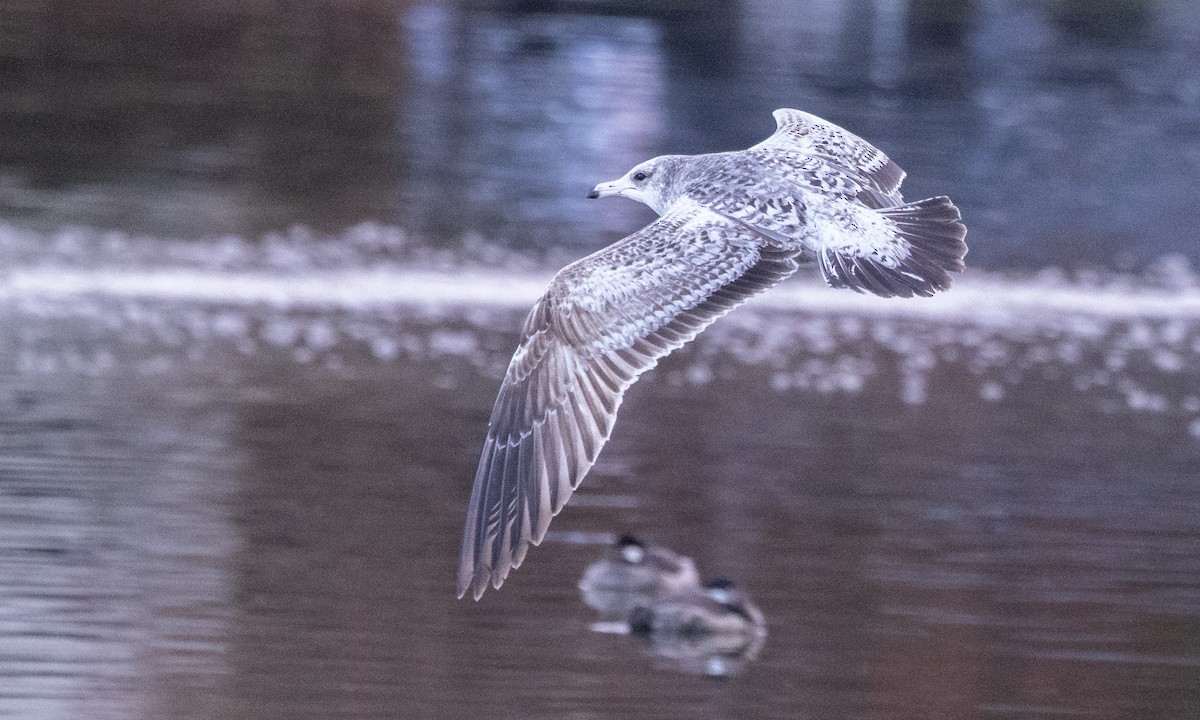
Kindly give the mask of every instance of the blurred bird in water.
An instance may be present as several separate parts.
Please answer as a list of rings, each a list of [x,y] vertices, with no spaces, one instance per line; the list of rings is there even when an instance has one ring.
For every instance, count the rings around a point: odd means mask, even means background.
[[[606,550],[602,558],[589,565],[578,584],[585,603],[606,616],[626,618],[636,607],[648,605],[663,596],[699,588],[699,575],[693,560],[660,546],[648,545],[629,535],[624,535]]]
[[[799,110],[775,110],[776,132],[748,150],[691,156],[664,155],[639,164],[618,180],[597,185],[588,197],[622,196],[642,202],[661,215],[649,226],[561,270],[526,319],[521,342],[509,366],[494,407],[468,507],[458,577],[458,594],[480,598],[489,582],[497,589],[531,546],[541,541],[553,515],[561,510],[608,440],[623,394],[636,378],[734,307],[792,275],[803,261],[816,261],[828,285],[888,297],[928,296],[950,287],[951,273],[963,270],[965,228],[955,205],[945,196],[905,204],[899,189],[906,173],[880,150],[840,127]]]
[[[722,578],[708,581],[701,586],[664,596],[649,604],[635,608],[630,615],[629,624],[631,633],[637,635],[675,636],[685,638],[710,638],[730,652],[749,646],[767,631],[763,614],[743,590],[730,580]]]
[[[764,615],[742,589],[728,579],[714,579],[698,587],[662,597],[647,605],[635,608],[629,618],[629,633],[647,638],[655,655],[686,671],[712,675],[731,675],[756,657],[766,638],[767,630]]]

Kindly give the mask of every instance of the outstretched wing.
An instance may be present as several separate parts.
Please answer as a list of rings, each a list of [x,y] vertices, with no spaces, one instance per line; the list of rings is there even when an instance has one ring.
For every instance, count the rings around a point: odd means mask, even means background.
[[[540,543],[549,524],[589,470],[609,436],[625,389],[661,358],[687,342],[716,319],[755,294],[776,284],[797,270],[793,252],[772,249],[752,230],[684,198],[651,225],[559,272],[527,318],[523,338],[509,366],[493,410],[468,509],[458,576],[459,597],[471,589],[476,600],[490,583],[498,588],[511,569],[520,565],[530,544]]]
[[[858,136],[834,124],[803,111],[784,108],[772,112],[778,128],[769,138],[748,149],[752,151],[766,151],[785,161],[789,159],[802,164],[805,174],[828,175],[831,168],[821,168],[813,163],[814,157],[825,161],[848,174],[853,181],[863,187],[858,198],[870,207],[883,207],[901,204],[903,200],[899,190],[906,173],[883,152]]]

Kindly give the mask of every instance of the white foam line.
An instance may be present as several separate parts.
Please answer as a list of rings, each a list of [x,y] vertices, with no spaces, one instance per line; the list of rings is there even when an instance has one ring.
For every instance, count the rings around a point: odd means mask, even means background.
[[[121,271],[101,271],[20,270],[11,272],[5,282],[0,283],[0,297],[64,298],[90,295],[232,304],[266,304],[276,306],[329,306],[359,308],[405,304],[449,304],[462,305],[529,306],[545,290],[549,277],[504,278],[476,273],[453,274],[424,271],[313,271],[294,276],[260,273],[224,273],[179,270]]]
[[[544,292],[550,276],[489,274],[472,271],[457,273],[418,270],[312,271],[293,276],[262,273],[225,273],[169,269],[144,271],[19,269],[0,280],[0,298],[68,298],[78,296],[96,296],[173,300],[225,304],[366,308],[397,305],[453,305],[527,308]],[[1173,293],[1064,285],[1056,286],[978,277],[962,279],[952,291],[932,298],[886,299],[827,288],[811,278],[790,281],[752,301],[760,308],[943,318],[1034,320],[1062,314],[1122,318],[1200,318],[1200,291],[1194,289]]]
[[[760,301],[768,306],[831,310],[856,310],[866,313],[941,317],[994,318],[1010,320],[1026,318],[1032,320],[1058,315],[1085,315],[1116,319],[1151,318],[1200,318],[1200,292],[1173,293],[1151,290],[1128,290],[1093,288],[1081,286],[1046,286],[1033,283],[1009,282],[988,279],[961,281],[949,292],[930,298],[903,299],[895,298],[888,299],[848,292],[830,292],[828,288],[813,286],[785,286],[763,296]]]

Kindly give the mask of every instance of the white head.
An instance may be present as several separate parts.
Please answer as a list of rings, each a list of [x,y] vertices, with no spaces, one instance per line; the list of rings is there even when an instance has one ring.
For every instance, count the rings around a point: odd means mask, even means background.
[[[621,548],[621,553],[624,560],[630,564],[641,564],[645,558],[645,549],[640,545],[629,545]]]
[[[619,179],[598,184],[589,194],[589,198],[600,198],[617,195],[641,202],[661,215],[677,198],[676,183],[684,156],[669,156],[653,158],[635,166]]]
[[[727,579],[722,578],[708,581],[703,586],[705,594],[717,603],[726,604],[732,604],[741,602],[744,596],[740,589],[731,581]]]
[[[616,545],[623,560],[629,564],[640,564],[644,561],[646,554],[645,546],[636,538],[630,535],[623,535],[618,540]]]

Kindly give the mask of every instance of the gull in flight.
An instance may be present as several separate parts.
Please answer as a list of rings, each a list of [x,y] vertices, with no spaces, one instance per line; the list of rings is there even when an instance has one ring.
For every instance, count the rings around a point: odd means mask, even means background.
[[[660,215],[654,222],[623,239],[560,270],[530,312],[493,409],[468,508],[457,581],[459,598],[469,592],[478,600],[489,583],[496,589],[544,536],[552,517],[561,510],[608,440],[625,390],[642,374],[740,303],[791,276],[802,262],[815,261],[828,285],[888,297],[930,296],[951,286],[951,273],[963,270],[965,226],[955,205],[945,196],[905,203],[899,191],[905,172],[877,148],[838,126],[796,109],[775,110],[776,130],[768,139],[744,151],[655,157],[634,167],[622,179],[598,184],[588,197],[622,196],[644,203]]]

